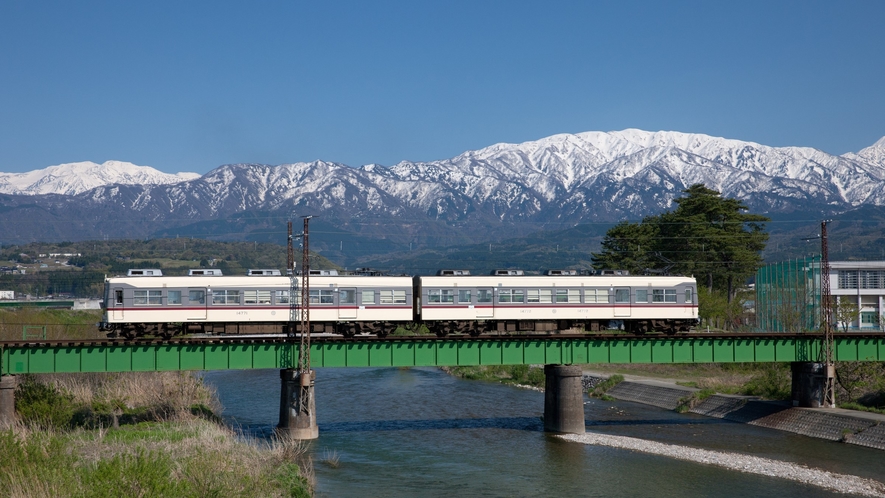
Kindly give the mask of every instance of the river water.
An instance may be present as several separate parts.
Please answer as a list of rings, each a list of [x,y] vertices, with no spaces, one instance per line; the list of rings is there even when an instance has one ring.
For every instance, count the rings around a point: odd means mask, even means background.
[[[725,497],[836,496],[833,492],[814,486],[620,449],[566,442],[542,432],[543,393],[494,383],[456,379],[434,368],[329,368],[317,370],[316,390],[319,439],[311,443],[319,497],[505,496],[668,497],[720,496]],[[587,399],[585,406],[586,430],[693,447],[750,454],[878,480],[885,480],[885,452],[825,441],[788,433],[689,414],[681,414],[636,403]],[[259,435],[269,435],[279,418],[280,379],[278,369],[206,372],[206,381],[216,386],[227,422]],[[338,466],[323,462],[336,455]]]

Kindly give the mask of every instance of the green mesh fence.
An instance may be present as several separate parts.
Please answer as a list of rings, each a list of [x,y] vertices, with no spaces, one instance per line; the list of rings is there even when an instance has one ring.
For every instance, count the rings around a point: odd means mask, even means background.
[[[768,265],[758,270],[756,276],[756,303],[757,325],[761,331],[799,333],[807,331],[815,331],[819,328],[821,296],[821,264],[819,256],[792,260]]]

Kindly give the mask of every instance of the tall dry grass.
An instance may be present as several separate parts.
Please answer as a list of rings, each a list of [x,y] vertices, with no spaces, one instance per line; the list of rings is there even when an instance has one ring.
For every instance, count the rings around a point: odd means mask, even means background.
[[[190,416],[192,406],[198,405],[206,407],[214,413],[220,413],[222,409],[214,387],[204,384],[199,376],[191,372],[169,371],[171,372],[140,372],[34,375],[35,379],[72,395],[74,403],[89,406],[105,407],[111,409],[128,409],[145,408],[155,413],[160,420],[173,419]]]

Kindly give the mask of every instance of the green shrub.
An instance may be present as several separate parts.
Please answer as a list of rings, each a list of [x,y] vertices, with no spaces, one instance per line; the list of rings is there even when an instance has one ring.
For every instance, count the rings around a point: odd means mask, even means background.
[[[17,387],[15,393],[15,407],[20,418],[24,423],[44,428],[69,428],[72,424],[72,420],[77,409],[73,402],[73,396],[68,393],[62,392],[52,385],[40,383],[29,376],[24,376],[24,380]]]
[[[588,391],[588,395],[593,397],[602,398],[606,392],[618,384],[624,381],[623,375],[618,374],[614,374],[607,379],[598,384],[593,388]]]
[[[791,389],[791,374],[789,368],[784,364],[767,364],[759,370],[757,374],[752,377],[743,388],[742,394],[748,395],[759,396],[763,398],[777,400],[790,399],[792,394]]]

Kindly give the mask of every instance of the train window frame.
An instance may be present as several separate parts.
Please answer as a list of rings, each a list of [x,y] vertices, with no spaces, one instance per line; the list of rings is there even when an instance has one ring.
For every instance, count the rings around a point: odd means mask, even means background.
[[[477,289],[477,303],[493,303],[493,293],[492,289]]]
[[[240,298],[242,292],[238,289],[213,289],[211,292],[212,297],[211,301],[213,305],[241,305]]]
[[[334,292],[330,289],[310,289],[309,294],[309,304],[330,305],[334,305]]]
[[[243,291],[243,303],[246,305],[258,305],[258,291],[250,289]]]
[[[379,295],[379,304],[394,304],[394,293],[392,289],[383,289],[378,291]]]
[[[343,289],[343,288],[338,290],[338,299],[339,305],[344,304],[353,305],[357,305],[356,294],[356,290],[351,288]]]
[[[265,305],[272,304],[272,292],[269,290],[258,290],[258,305]]]
[[[552,304],[554,299],[554,293],[552,289],[539,289],[539,302],[545,304]]]
[[[689,287],[685,289],[685,303],[693,303],[693,289]]]
[[[558,304],[566,304],[569,302],[568,297],[568,289],[561,289],[557,288],[555,291],[555,302]]]
[[[182,305],[182,290],[167,290],[167,305]]]
[[[585,289],[585,303],[594,304],[609,304],[609,290],[604,288],[591,288],[589,289]],[[592,301],[590,298],[592,295]]]
[[[139,289],[133,291],[133,305],[141,306],[162,305],[162,291],[160,290]]]
[[[360,291],[361,296],[360,297],[360,305],[372,305],[376,304],[375,290],[364,289]],[[380,290],[379,293],[380,296]]]
[[[648,303],[648,290],[646,289],[637,289],[635,295],[635,299],[636,303]]]
[[[280,305],[290,305],[290,290],[276,290],[274,293],[275,304]]]
[[[472,303],[472,289],[458,289],[457,299],[459,303]]]
[[[393,289],[393,304],[407,304],[407,295],[406,290],[402,289]]]
[[[525,303],[526,293],[524,289],[500,289],[498,293],[498,302],[506,304],[517,303]]]
[[[652,292],[652,302],[657,303],[661,303],[665,302],[664,299],[664,289],[653,289]]]
[[[189,289],[188,294],[188,298],[189,304],[195,304],[206,305],[206,291],[202,289]]]
[[[526,289],[526,303],[540,303],[540,289]]]
[[[121,289],[117,289],[113,292],[115,292],[115,301],[114,301],[116,305],[123,305],[123,290]]]
[[[665,289],[664,292],[665,299],[665,303],[676,303],[677,301],[677,293],[676,289]]]
[[[630,303],[630,288],[615,288],[614,303],[621,304]]]

